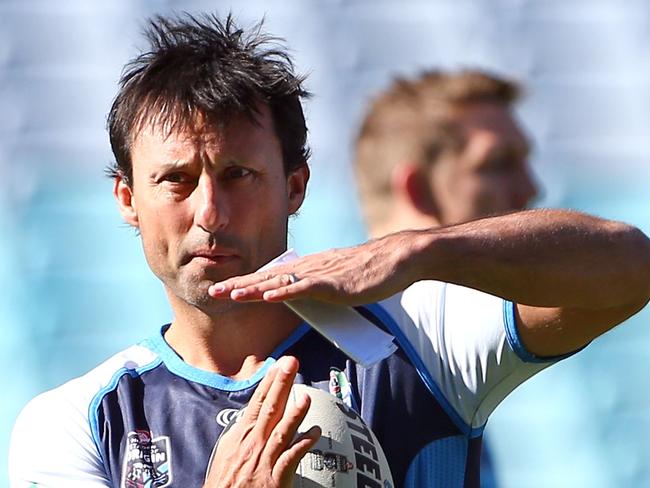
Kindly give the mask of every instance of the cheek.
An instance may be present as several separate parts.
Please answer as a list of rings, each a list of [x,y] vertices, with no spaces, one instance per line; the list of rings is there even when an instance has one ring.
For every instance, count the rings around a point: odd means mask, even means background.
[[[471,194],[471,199],[476,207],[484,213],[492,213],[509,210],[510,195],[512,191],[511,183],[507,178],[503,178],[497,175],[488,175],[476,179]]]
[[[262,260],[266,262],[284,251],[286,245],[288,213],[288,200],[286,195],[277,192],[265,193],[252,199],[245,209],[237,213],[245,222],[246,229],[240,227],[238,231],[254,237],[260,252],[263,256]],[[235,228],[239,226],[233,222]]]
[[[283,233],[286,234],[286,224],[288,217],[287,209],[285,201],[274,201],[266,200],[265,204],[259,205],[249,211],[252,218],[248,220],[252,226],[254,231],[263,236],[276,236]]]
[[[148,259],[161,259],[168,254],[170,249],[174,249],[185,233],[185,227],[187,220],[187,216],[179,208],[173,207],[168,208],[162,207],[160,208],[149,208],[140,213],[140,232],[146,254]]]
[[[153,271],[159,270],[168,253],[169,245],[166,239],[163,231],[159,228],[159,224],[154,222],[147,222],[146,225],[141,225],[141,234],[142,244],[146,259]]]
[[[239,203],[245,205],[245,209],[241,208],[241,214],[245,212],[255,220],[266,223],[268,225],[279,224],[280,219],[287,219],[289,202],[287,194],[286,182],[279,178],[266,185],[259,185],[253,193],[248,192],[244,197],[237,199]],[[235,214],[240,212],[235,209]]]

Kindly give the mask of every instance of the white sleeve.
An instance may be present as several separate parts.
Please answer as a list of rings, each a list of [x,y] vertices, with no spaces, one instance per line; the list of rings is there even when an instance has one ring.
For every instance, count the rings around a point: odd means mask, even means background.
[[[111,486],[103,467],[100,455],[91,435],[87,411],[81,411],[80,407],[69,401],[67,388],[61,387],[38,396],[28,403],[19,416],[12,432],[9,454],[9,475],[11,488],[47,487],[52,488],[103,488]]]
[[[439,282],[425,281],[416,283],[400,294],[383,301],[381,305],[395,321],[403,340],[407,342],[421,375],[433,384],[429,385],[434,395],[441,396],[441,406],[453,409],[451,415],[456,419],[460,418],[468,432],[483,428],[490,414],[501,401],[520,384],[555,361],[565,356],[553,358],[539,358],[528,352],[520,341],[515,322],[513,304],[500,298],[471,289]]]

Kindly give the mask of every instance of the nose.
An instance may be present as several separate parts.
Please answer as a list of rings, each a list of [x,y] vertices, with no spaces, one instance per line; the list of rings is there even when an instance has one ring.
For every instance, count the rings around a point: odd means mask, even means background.
[[[204,171],[200,177],[195,191],[196,207],[194,217],[195,224],[208,233],[212,233],[226,227],[229,221],[229,207],[226,193],[219,191],[219,185],[216,177]]]
[[[538,185],[533,175],[529,166],[525,165],[522,169],[518,184],[516,186],[517,190],[517,208],[522,209],[524,208],[538,195],[539,189]]]

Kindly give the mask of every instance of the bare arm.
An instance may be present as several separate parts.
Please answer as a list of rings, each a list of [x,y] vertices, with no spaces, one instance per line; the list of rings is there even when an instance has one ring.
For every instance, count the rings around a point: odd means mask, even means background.
[[[431,274],[440,280],[464,285],[506,298],[517,303],[518,324],[521,337],[528,350],[540,356],[551,356],[576,350],[641,309],[650,300],[650,240],[636,228],[617,222],[607,221],[576,212],[537,210],[480,220],[461,226],[442,229],[443,237],[425,240],[423,255],[434,255],[439,247],[446,263],[432,263]],[[422,265],[426,267],[426,258],[422,257]]]
[[[231,279],[211,287],[212,296],[240,300],[259,300],[278,301],[307,296],[326,301],[352,305],[380,300],[398,292],[416,281],[430,279],[463,285],[505,298],[517,303],[518,323],[522,339],[529,350],[538,355],[555,355],[575,350],[643,308],[650,298],[650,240],[639,230],[631,226],[566,210],[533,210],[478,220],[445,228],[420,231],[403,231],[353,248],[333,250],[309,256],[270,271]],[[288,273],[296,275],[300,281],[290,284]]]

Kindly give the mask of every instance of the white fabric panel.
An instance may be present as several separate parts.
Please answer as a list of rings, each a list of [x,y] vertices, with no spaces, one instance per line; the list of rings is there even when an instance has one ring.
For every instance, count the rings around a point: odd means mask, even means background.
[[[12,434],[9,455],[9,475],[11,488],[26,488],[34,486],[56,488],[90,488],[110,486],[99,452],[92,437],[89,416],[89,407],[94,397],[111,382],[116,372],[124,368],[135,369],[156,360],[156,355],[142,346],[133,346],[112,357],[90,372],[59,387],[41,394],[28,403],[19,416]]]
[[[468,288],[432,281],[422,281],[414,284],[401,294],[381,303],[397,321],[399,326],[416,349],[443,395],[469,427],[478,428],[484,426],[491,412],[508,394],[524,381],[552,363],[526,363],[519,358],[507,342],[506,335],[503,299]]]

